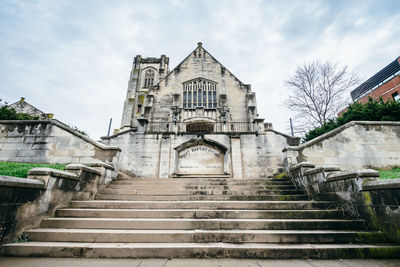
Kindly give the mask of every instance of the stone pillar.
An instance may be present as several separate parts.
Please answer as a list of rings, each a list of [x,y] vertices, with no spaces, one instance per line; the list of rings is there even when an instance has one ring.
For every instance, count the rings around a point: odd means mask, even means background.
[[[243,178],[242,171],[242,159],[241,150],[240,137],[231,137],[231,148],[232,162],[232,166],[233,178],[237,179],[241,179]]]
[[[170,147],[171,141],[170,136],[163,136],[161,140],[160,148],[159,167],[159,178],[168,178],[169,174],[170,157],[170,153],[171,145]]]

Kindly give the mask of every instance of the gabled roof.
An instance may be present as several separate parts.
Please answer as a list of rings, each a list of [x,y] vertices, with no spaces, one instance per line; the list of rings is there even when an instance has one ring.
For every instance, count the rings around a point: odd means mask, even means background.
[[[222,64],[214,57],[203,47],[201,42],[199,42],[197,47],[190,53],[173,69],[163,78],[156,84],[153,86],[157,86],[165,79],[177,69],[182,65],[182,63],[186,61],[199,47],[205,51],[214,61],[220,65],[237,80],[241,85],[246,85],[241,81],[233,74]]]
[[[49,115],[27,102],[24,97],[20,97],[22,98],[20,100],[8,105],[7,106],[14,109],[18,112],[22,112],[25,113],[24,109],[28,107],[29,108],[33,111],[35,116],[39,116],[43,119],[44,118],[48,118]]]

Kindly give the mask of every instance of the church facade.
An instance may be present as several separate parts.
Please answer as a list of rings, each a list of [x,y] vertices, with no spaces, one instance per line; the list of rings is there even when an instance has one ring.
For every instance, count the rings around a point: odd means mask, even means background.
[[[111,136],[102,138],[103,143],[121,148],[118,165],[120,169],[138,177],[159,178],[188,177],[217,177],[248,178],[267,177],[278,171],[283,165],[282,149],[287,146],[298,144],[299,140],[273,130],[271,125],[258,116],[257,110],[256,97],[249,84],[244,84],[199,44],[180,64],[171,71],[169,69],[169,58],[163,55],[159,58],[143,58],[139,55],[135,57],[128,85],[127,95],[124,105],[121,128]]]

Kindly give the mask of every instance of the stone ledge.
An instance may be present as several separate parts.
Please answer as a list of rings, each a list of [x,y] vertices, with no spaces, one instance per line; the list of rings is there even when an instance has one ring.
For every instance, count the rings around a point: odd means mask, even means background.
[[[326,178],[326,182],[349,179],[356,178],[375,178],[380,176],[379,172],[371,169],[361,169],[363,170],[351,171],[343,171],[339,173],[334,173],[328,174]]]
[[[89,163],[87,164],[91,167],[102,167],[106,169],[113,170],[115,170],[115,167],[111,164],[106,163],[102,162],[92,162],[94,163]]]
[[[369,181],[362,185],[362,191],[378,190],[387,189],[400,189],[400,178],[396,178],[398,179],[381,180],[375,181]]]
[[[99,169],[94,168],[81,164],[70,164],[65,167],[65,170],[74,170],[72,171],[80,170],[84,170],[84,171],[96,174],[101,175],[101,171],[97,170]]]
[[[325,172],[340,171],[340,168],[336,166],[322,165],[323,166],[314,167],[316,168],[309,169],[304,172],[304,175],[310,175],[315,174],[321,172]]]
[[[285,147],[282,151],[282,152],[293,151],[299,151],[331,137],[344,130],[353,126],[358,125],[375,125],[380,126],[378,125],[396,126],[400,126],[400,122],[394,121],[351,121],[347,123],[326,133],[311,140],[298,146],[291,146]]]
[[[1,120],[0,123],[3,124],[14,124],[23,125],[30,124],[28,125],[39,124],[51,124],[60,128],[76,136],[81,139],[82,139],[91,144],[101,149],[106,150],[120,151],[122,150],[118,147],[105,145],[86,136],[74,130],[65,124],[55,119],[50,119],[52,120]]]
[[[17,187],[28,188],[41,189],[45,189],[45,184],[41,181],[34,179],[26,178],[22,178],[7,176],[2,176],[1,174],[0,179],[0,186],[5,187]]]
[[[28,175],[39,175],[43,176],[44,175],[48,175],[53,177],[67,179],[76,180],[80,180],[80,178],[77,174],[65,171],[58,170],[50,168],[34,168],[28,171]]]
[[[308,162],[302,162],[291,166],[290,169],[290,171],[296,170],[296,169],[304,167],[307,168],[314,168],[316,165],[312,163]]]

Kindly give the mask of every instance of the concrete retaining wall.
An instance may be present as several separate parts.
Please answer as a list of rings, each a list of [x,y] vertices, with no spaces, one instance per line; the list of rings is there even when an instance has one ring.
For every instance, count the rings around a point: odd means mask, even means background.
[[[326,200],[335,201],[340,208],[350,217],[358,217],[366,220],[369,229],[382,231],[388,239],[400,244],[400,179],[382,180],[379,179],[379,172],[369,169],[353,171],[342,171],[336,166],[320,166],[307,162],[303,162],[289,167],[289,175],[297,188],[305,190],[311,199],[316,200]],[[374,240],[369,241],[374,242]]]
[[[291,146],[284,149],[286,156],[286,160],[288,164],[294,164],[307,161],[312,162],[318,165],[328,165],[333,164],[343,169],[354,170],[365,168],[391,168],[395,166],[400,166],[400,122],[369,122],[353,121],[299,146]]]
[[[120,147],[122,151],[120,152],[118,164],[118,169],[126,172],[138,177],[153,178],[169,178],[173,176],[176,171],[177,159],[176,149],[184,143],[204,139],[226,148],[226,152],[224,158],[224,164],[225,174],[235,178],[248,178],[267,177],[277,172],[283,165],[284,153],[281,152],[284,147],[299,140],[277,132],[268,130],[261,134],[242,134],[238,135],[222,134],[206,134],[202,137],[195,134],[150,134],[128,131],[111,137],[105,138],[102,142],[108,145]]]
[[[56,120],[48,120],[44,121],[0,121],[0,161],[40,163],[58,163],[62,164],[77,163],[84,163],[97,161],[100,162],[113,162],[119,152],[119,148],[106,146],[83,135],[73,130],[67,126]]]
[[[4,243],[11,242],[24,231],[39,226],[42,219],[48,216],[54,216],[56,208],[66,207],[71,199],[88,200],[94,199],[95,194],[104,187],[107,183],[116,178],[117,174],[111,165],[95,163],[91,167],[79,164],[71,164],[66,167],[67,172],[48,168],[35,168],[29,171],[29,178],[20,178],[5,176],[0,176],[0,243]]]

